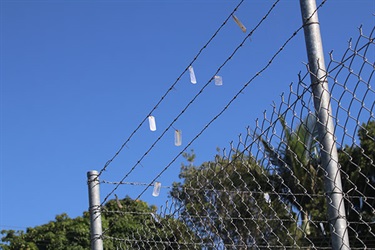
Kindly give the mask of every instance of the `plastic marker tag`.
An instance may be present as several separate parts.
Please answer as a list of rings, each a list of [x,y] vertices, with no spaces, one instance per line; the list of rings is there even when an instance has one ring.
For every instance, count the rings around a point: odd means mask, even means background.
[[[197,83],[193,67],[191,66],[189,66],[190,80],[192,84],[196,84]]]
[[[149,116],[148,118],[149,122],[149,126],[151,131],[156,131],[156,126],[155,117],[153,116]]]
[[[156,223],[160,223],[159,219],[158,219],[157,215],[156,215],[153,213],[151,213],[151,217],[152,216]]]
[[[326,235],[326,233],[324,229],[323,223],[321,222],[319,223],[322,233],[324,234],[322,235]]]
[[[161,187],[161,183],[159,182],[155,182],[154,185],[154,187],[152,195],[155,197],[159,196]]]
[[[175,146],[181,146],[182,142],[182,131],[180,130],[175,130]]]
[[[219,86],[223,85],[222,78],[221,76],[216,76],[214,77],[215,81],[215,85]]]
[[[120,210],[121,209],[124,207],[120,204],[122,203],[120,202],[117,195],[115,193],[116,202]]]
[[[268,193],[264,193],[264,198],[265,200],[268,204],[271,203],[270,195]]]
[[[246,30],[246,28],[238,18],[233,14],[232,15],[232,16],[237,25],[239,26],[244,33],[246,33],[247,28]]]

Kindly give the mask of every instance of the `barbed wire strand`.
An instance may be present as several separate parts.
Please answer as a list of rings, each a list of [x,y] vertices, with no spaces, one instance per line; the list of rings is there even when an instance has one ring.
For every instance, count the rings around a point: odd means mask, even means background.
[[[271,65],[273,61],[281,52],[286,46],[298,33],[304,26],[304,24],[298,28],[284,43],[281,47],[271,58],[268,63],[245,84],[222,110],[201,130],[169,164],[153,179],[141,193],[137,196],[136,200],[140,198],[157,179],[177,160],[196,139],[200,137],[200,136],[220,115],[226,111],[226,110],[248,85],[264,71]],[[242,47],[244,43],[252,34],[256,28],[260,26],[261,22],[267,18],[265,15],[255,28],[250,32],[239,46],[235,49],[234,53],[241,47]],[[106,201],[118,188],[122,184],[117,184],[113,190],[103,199],[102,206]],[[315,13],[318,9],[322,7],[327,0],[323,0],[321,3],[308,19],[305,21],[308,21]],[[123,182],[127,177],[136,167],[135,165],[122,179],[119,183]],[[112,227],[109,224],[107,229],[103,231],[102,236]],[[267,14],[269,14],[279,1],[276,1],[272,7]],[[221,67],[234,55],[232,54],[219,69],[220,72]],[[141,157],[143,158],[150,151],[148,151]],[[209,81],[205,86],[206,86],[212,81],[213,77]],[[183,110],[179,116],[185,111]],[[168,129],[172,126],[170,125],[167,129]],[[196,99],[197,95],[193,98]],[[154,143],[151,148],[156,144]],[[201,90],[198,94],[202,92]]]
[[[255,79],[271,65],[273,61],[281,52],[292,39],[297,35],[299,31],[303,29],[303,28],[305,24],[304,22],[284,43],[279,49],[271,58],[265,66],[258,72],[247,82],[245,84],[234,96],[227,104],[216,116],[212,118],[208,124],[185,146],[183,150],[178,153],[172,161],[161,171],[137,197],[136,199],[139,199],[156,180],[181,156],[190,146],[213,122],[225,112],[234,101],[253,80]],[[307,18],[305,22],[309,21],[314,14],[322,7],[327,0],[323,0],[313,13],[311,15],[309,18]]]
[[[232,248],[239,249],[246,249],[250,247],[254,247],[262,249],[295,249],[295,247],[293,246],[288,246],[272,245],[268,244],[264,245],[260,245],[255,243],[253,243],[250,245],[231,243],[233,244],[222,243],[218,244],[223,247],[224,247],[224,249]],[[151,240],[144,240],[134,239],[126,238],[128,239],[109,236],[104,236],[104,238],[114,240],[112,241],[125,242],[131,242],[135,243],[140,242],[150,244],[155,244],[155,243],[167,245],[171,243],[168,241],[158,240],[159,241]],[[184,243],[179,243],[182,245],[189,246],[202,247],[202,249],[215,247],[215,243],[209,243],[201,242],[195,243],[191,242],[188,242]],[[311,249],[311,246],[299,246],[298,249]],[[330,247],[320,247],[318,248],[322,250],[325,249],[333,249]],[[362,249],[360,248],[350,248],[353,249]]]
[[[211,37],[199,51],[194,57],[192,61],[189,64],[178,77],[175,81],[168,89],[163,95],[160,99],[144,118],[137,127],[130,135],[121,146],[117,152],[115,153],[113,157],[106,162],[104,166],[99,172],[98,177],[102,176],[101,175],[113,161],[121,152],[128,143],[148,118],[158,107],[163,101],[166,97],[174,88],[180,80],[184,74],[188,71],[190,66],[198,59],[201,54],[213,40],[221,30],[227,23],[234,13],[235,13],[245,0],[241,0],[238,4],[224,21],[221,25],[214,33]]]
[[[297,223],[297,221],[301,223],[302,223],[302,219],[301,218],[297,220],[291,217],[288,219],[276,218],[270,219],[263,217],[264,218],[258,217],[256,218],[252,217],[248,217],[244,216],[246,217],[227,217],[228,220],[229,218],[232,222],[234,220],[232,219],[245,220],[249,220],[254,221],[258,220],[261,221],[265,219],[267,223],[267,221],[275,221],[288,222]],[[303,102],[303,98],[305,91],[309,91],[308,86],[303,83],[304,82],[299,81],[299,85],[302,84],[304,85],[303,88],[304,89],[303,94],[298,94],[301,92],[297,91],[298,92],[294,94],[296,96],[297,100],[293,102],[293,100],[289,98],[288,103],[294,103],[288,107],[287,110],[289,111],[293,111],[296,109],[291,107],[299,100]],[[345,200],[351,204],[351,208],[350,209],[355,212],[360,216],[360,215],[355,206],[355,204],[351,203],[351,199],[361,199],[365,195],[358,191],[358,195],[348,196],[349,191],[348,191],[347,195],[344,196]],[[361,221],[357,222],[350,222],[349,229],[349,230],[353,230],[355,233],[359,225],[364,225],[369,227],[373,225],[375,223],[367,221],[361,217]],[[271,192],[267,191],[268,194],[287,195],[291,195],[295,196],[300,195],[304,196],[307,195],[310,197],[326,197],[326,194],[316,194],[298,193],[300,194],[292,193],[287,193]],[[202,219],[203,218],[210,219],[214,218],[219,219],[217,218],[222,218],[226,219],[225,214],[223,218],[223,216],[211,217],[213,216],[185,216],[178,214],[178,218],[184,218],[188,220],[192,218],[198,218]],[[322,225],[319,226],[323,228],[318,228],[318,224],[316,223],[330,223],[329,221],[323,220],[315,220],[309,219],[309,223],[319,229],[321,229],[325,236],[326,235],[324,229]],[[367,239],[371,239],[371,235],[365,236],[363,236],[367,238],[359,238],[359,234],[356,234],[356,240],[362,244],[364,246],[366,246]],[[237,152],[238,152],[239,146],[236,147],[238,148],[233,147],[232,142],[231,143],[231,148],[229,154],[229,156],[225,158],[227,159],[231,159],[231,155],[236,156]],[[359,50],[356,46],[353,52],[353,54],[346,59],[344,61],[344,57],[341,61],[343,62],[347,61],[348,58],[352,57],[365,47],[366,51],[369,48],[366,46],[362,46]],[[216,193],[224,190],[210,189],[201,189],[188,188],[184,187],[183,189],[186,190],[190,190],[205,191],[203,190],[213,191]],[[128,212],[120,211],[107,211],[103,210],[104,213],[109,213],[128,214]],[[274,125],[274,120],[272,117],[274,113],[273,113],[269,122],[271,125],[265,128],[269,131],[271,126]],[[231,193],[233,192],[237,194],[242,191],[237,190],[235,186],[236,191],[226,190],[223,191],[227,193]],[[369,206],[372,206],[373,203],[369,202],[367,202],[368,197],[365,197],[364,203]],[[321,245],[315,245],[316,248],[317,246],[320,250],[326,244],[321,241]],[[351,67],[352,61],[349,66],[350,67],[343,65],[343,67],[348,69],[350,70],[350,74],[353,74],[350,65]],[[313,246],[314,248],[313,238],[310,237],[307,239]],[[244,191],[245,192],[253,193],[257,193],[261,194],[265,192],[261,190],[260,191],[262,192],[258,192]],[[257,140],[256,138],[258,137],[259,133],[254,132],[255,140]],[[133,185],[133,183],[132,183],[123,182],[119,184],[126,184]],[[304,213],[303,209],[301,206],[302,210],[298,213],[300,217],[302,213]],[[157,216],[156,214],[146,213],[144,215],[148,214],[152,217],[154,217],[153,215]],[[141,186],[146,186],[147,184],[142,182]],[[295,246],[299,248],[295,241],[293,247]],[[118,184],[114,182],[112,183],[108,182],[108,184]],[[333,71],[328,71],[327,76],[330,77],[328,74]],[[372,114],[373,107],[372,109],[368,110]],[[246,147],[246,145],[241,142],[239,143]],[[367,58],[363,58],[365,62],[367,62]],[[224,165],[223,167],[221,167],[222,170],[226,168]],[[354,136],[349,135],[350,137],[354,139]],[[281,110],[281,105],[279,113],[283,112]],[[358,122],[356,126],[361,126]],[[355,94],[349,91],[353,96]],[[253,144],[257,142],[252,142],[249,144]],[[374,200],[375,198],[370,198],[370,200]],[[302,116],[302,112],[298,115]],[[367,179],[367,184],[369,184],[368,180],[370,179]],[[160,218],[162,218],[163,217],[161,213]],[[308,237],[305,233],[304,237]],[[230,215],[227,212],[226,216]],[[373,43],[373,39],[372,38],[371,43]],[[369,65],[373,66],[373,63]],[[363,67],[363,65],[362,64],[361,71]],[[345,90],[348,91],[346,88],[345,86]],[[355,76],[360,76],[355,74]],[[345,84],[347,80],[346,78],[345,82]],[[167,203],[168,205],[168,199],[167,201],[166,205]],[[267,242],[268,246],[270,245]],[[362,248],[358,248],[359,249],[364,249]],[[274,106],[275,110],[276,106]],[[295,114],[296,116],[299,114]],[[358,121],[359,117],[357,117]],[[264,131],[262,127],[261,129]],[[280,197],[278,197],[279,199],[280,201]],[[174,216],[174,212],[172,216]],[[357,248],[353,248],[353,249],[357,249]],[[284,113],[287,112],[286,110]],[[264,135],[263,131],[262,134]],[[303,231],[300,232],[304,233]],[[326,68],[329,69],[329,67]],[[355,95],[354,98],[356,98]],[[373,115],[370,116],[373,117]],[[301,118],[296,118],[299,119]],[[234,161],[233,159],[232,162]],[[165,217],[165,212],[164,215]],[[288,234],[289,236],[289,231]],[[374,235],[373,233],[372,236]],[[103,236],[106,237],[108,236]]]
[[[264,194],[264,191],[242,190],[234,190],[218,189],[214,189],[217,193],[224,192],[231,194]],[[101,183],[108,184],[116,185],[118,184],[122,185],[139,186],[149,186],[149,183],[135,182],[121,182],[101,181]],[[222,170],[218,171],[218,175],[222,171],[228,166],[232,164],[248,150],[254,143],[250,143],[250,145],[245,148],[241,151],[237,150],[239,156],[235,155],[230,162],[226,163]],[[183,191],[210,191],[213,189],[198,188],[194,188],[182,187]],[[290,195],[290,192],[271,191],[267,191],[268,194],[280,195],[283,196]],[[350,195],[346,194],[345,197],[347,198],[358,199],[364,196],[359,195]],[[327,193],[322,193],[320,194],[308,194],[312,197],[326,197]],[[293,193],[294,196],[306,196],[306,193]],[[162,189],[172,189],[174,186],[161,186]],[[374,200],[375,202],[375,197],[367,197],[368,200]],[[271,124],[270,127],[274,125],[279,120],[277,120]]]
[[[136,168],[140,163],[146,156],[155,146],[169,130],[173,125],[184,113],[194,102],[203,92],[206,88],[212,81],[217,74],[232,58],[237,52],[245,43],[248,39],[260,26],[267,18],[280,0],[276,0],[266,14],[243,40],[234,50],[231,54],[222,64],[216,71],[214,75],[210,79],[201,89],[182,110],[174,119],[170,124],[156,140],[137,162],[125,175],[120,182],[123,182]],[[104,204],[109,197],[116,191],[120,184],[118,184],[103,200],[102,204]],[[192,142],[196,140],[203,132],[213,121],[206,125],[205,129],[198,134],[188,145],[189,147]],[[212,120],[215,120],[224,112],[222,111],[217,117]],[[180,156],[184,151],[177,155]],[[239,92],[234,99],[240,94]],[[233,103],[233,98],[232,100],[230,103]],[[187,148],[185,146],[184,150]],[[245,88],[244,87],[240,92]]]
[[[203,87],[193,99],[193,100],[188,103],[188,104],[184,109],[174,120],[167,128],[163,133],[154,143],[150,148],[132,168],[122,179],[122,180],[117,183],[115,187],[104,199],[101,205],[102,206],[108,199],[118,188],[124,181],[127,177],[137,166],[140,162],[151,150],[167,131],[171,128],[173,124],[185,111],[194,101],[203,91],[213,79],[215,77],[213,76]],[[227,58],[223,64],[219,67],[217,71],[214,75],[216,75],[221,69],[233,56],[245,42],[254,32],[270,14],[280,0],[277,0],[268,11],[267,13],[260,21],[255,27],[245,38],[240,44],[234,51],[231,55],[231,56]],[[111,225],[109,225],[107,229],[103,231],[103,235],[110,229]],[[146,189],[150,186],[152,185],[148,184]],[[183,151],[179,154],[180,156],[183,152]],[[199,137],[198,135],[195,139]]]

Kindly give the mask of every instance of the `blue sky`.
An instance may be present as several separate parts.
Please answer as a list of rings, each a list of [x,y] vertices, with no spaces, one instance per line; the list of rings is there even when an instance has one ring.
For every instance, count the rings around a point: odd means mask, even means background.
[[[100,170],[148,114],[232,11],[239,2],[233,0],[203,1],[129,1],[125,0],[107,1],[84,0],[72,1],[55,0],[21,1],[0,0],[0,116],[0,229],[21,229],[42,224],[54,219],[55,215],[65,212],[72,217],[80,216],[88,207],[86,172],[90,170]],[[223,79],[223,86],[210,83],[153,148],[125,181],[131,182],[148,183],[178,155],[186,144],[226,105],[248,80],[262,68],[301,24],[301,18],[298,1],[281,0],[263,23],[218,73]],[[305,70],[306,54],[302,30],[293,39],[265,72],[253,81],[233,103],[191,146],[197,154],[197,163],[212,159],[217,147],[224,148],[249,126],[254,126],[256,118],[263,117],[263,111],[270,108],[273,101],[278,101],[282,92],[288,92],[290,83],[298,80],[297,73]],[[246,36],[231,18],[193,64],[197,80],[196,85],[190,84],[188,72],[184,74],[154,112],[157,128],[154,133],[149,130],[147,122],[143,124],[102,176],[102,180],[119,181],[137,162],[181,111],[197,94]],[[359,24],[363,24],[366,32],[374,26],[375,1],[371,0],[328,0],[319,12],[325,54],[332,50],[339,56],[346,48],[349,37],[357,37]],[[250,32],[275,2],[267,0],[245,0],[235,14]],[[183,158],[179,157],[158,180],[166,187],[178,179],[178,174]],[[143,190],[143,186],[123,185],[115,192],[120,198],[129,195],[134,198]],[[164,204],[167,190],[156,198],[151,195],[152,190],[148,190],[141,198],[151,204]],[[183,146],[175,147],[173,129],[182,129]],[[115,187],[102,184],[102,199]]]

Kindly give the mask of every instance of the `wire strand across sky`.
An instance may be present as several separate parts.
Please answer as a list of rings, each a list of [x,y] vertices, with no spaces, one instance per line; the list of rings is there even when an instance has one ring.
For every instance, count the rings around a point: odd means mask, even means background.
[[[162,133],[136,163],[124,176],[119,182],[123,182],[136,168],[141,162],[164,136],[173,126],[173,125],[186,111],[204,91],[214,78],[221,70],[233,57],[245,43],[253,34],[267,18],[275,7],[276,7],[280,0],[276,0],[263,17],[257,24],[245,37],[241,42],[233,51],[230,55],[221,65],[207,82],[189,102],[174,119]],[[221,112],[210,121],[201,132],[196,135],[193,140],[189,142],[187,146],[178,154],[166,168],[162,173],[182,154],[211,124],[215,120],[220,116],[246,87],[243,87],[240,91]],[[117,190],[120,185],[119,183],[104,199],[102,203],[103,204],[107,201],[110,196]],[[162,174],[160,174],[153,180],[155,180]],[[146,189],[152,185],[151,183]],[[272,61],[275,56],[270,60]]]
[[[175,87],[180,80],[183,75],[187,72],[190,66],[198,59],[201,54],[213,40],[227,23],[228,21],[234,14],[242,4],[245,0],[241,0],[239,3],[228,16],[221,25],[214,33],[211,37],[205,44],[198,52],[194,57],[192,61],[189,64],[182,72],[175,81],[162,96],[160,99],[144,118],[137,127],[130,135],[121,146],[111,159],[108,160],[104,166],[99,172],[98,177],[103,173],[112,162],[121,152],[128,143],[136,133],[146,121],[150,115],[154,112],[163,101],[166,97]]]
[[[265,66],[259,71],[247,82],[243,86],[233,97],[219,113],[211,119],[203,129],[186,145],[184,149],[180,151],[166,167],[161,171],[159,173],[149,184],[137,197],[136,199],[140,199],[140,198],[147,190],[165,171],[169,169],[169,168],[190,146],[213,122],[223,114],[236,99],[249,85],[252,82],[263,72],[271,65],[273,61],[283,50],[292,39],[304,28],[304,23],[290,36],[271,58]],[[318,10],[318,9],[322,7],[327,0],[323,0],[321,3],[308,19],[307,17],[306,23]],[[248,37],[252,34],[250,33],[247,37]],[[268,13],[272,10],[271,9]]]

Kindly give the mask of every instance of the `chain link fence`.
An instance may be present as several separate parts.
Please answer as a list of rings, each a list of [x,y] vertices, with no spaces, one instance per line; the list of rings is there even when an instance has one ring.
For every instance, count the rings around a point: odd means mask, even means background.
[[[343,195],[342,204],[345,208],[345,215],[340,215],[345,221],[351,249],[375,249],[375,95],[373,80],[375,63],[374,28],[367,37],[361,30],[358,38],[349,42],[349,46],[342,57],[338,59],[331,52],[325,76],[330,84],[332,115],[334,123],[334,134],[338,150],[338,160],[342,186],[342,190],[333,189],[330,193],[324,186],[333,181],[321,161],[321,154],[324,148],[319,141],[319,120],[314,107],[314,99],[310,84],[310,74],[308,66],[305,74],[298,74],[298,82],[291,84],[289,93],[283,94],[279,102],[273,104],[273,109],[258,120],[225,149],[219,151],[213,160],[196,165],[194,161],[195,156],[193,151],[184,153],[186,161],[181,167],[180,178],[169,187],[161,186],[169,192],[169,198],[163,207],[148,206],[145,202],[128,198],[111,200],[101,207],[103,222],[103,233],[99,237],[104,240],[104,249],[332,249],[332,235],[336,234],[334,226],[338,218],[330,218],[327,207],[332,206],[331,194],[337,192]]]

